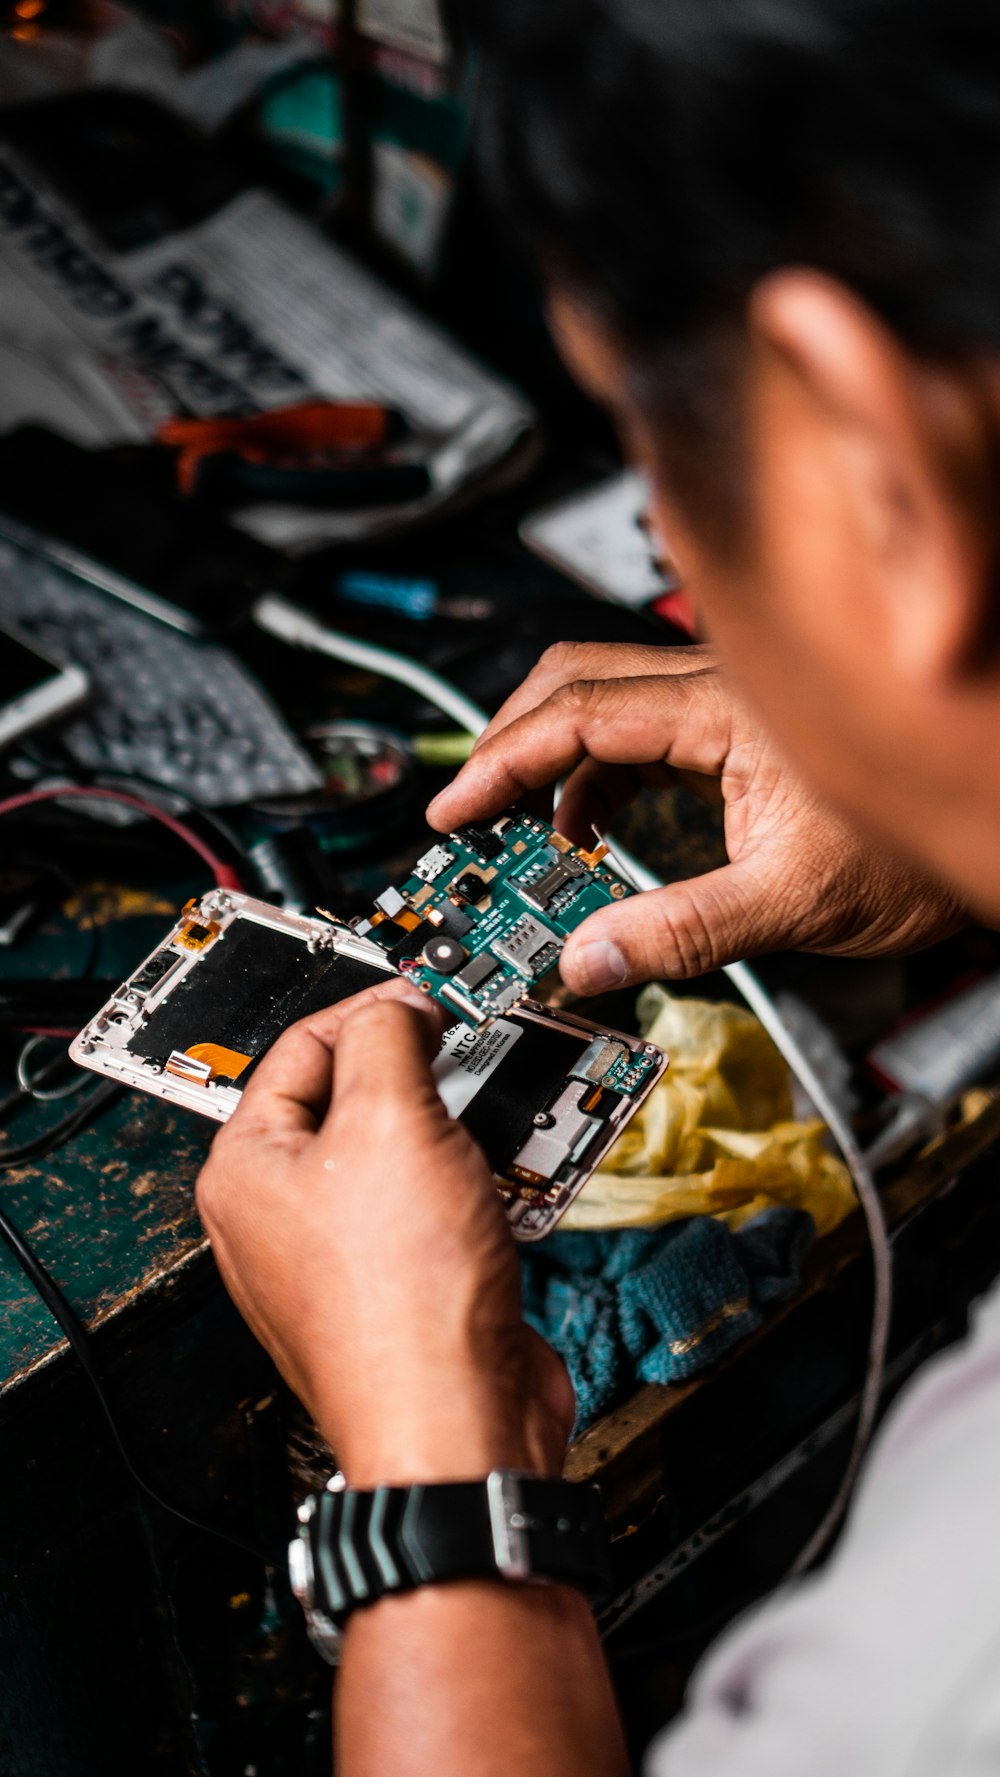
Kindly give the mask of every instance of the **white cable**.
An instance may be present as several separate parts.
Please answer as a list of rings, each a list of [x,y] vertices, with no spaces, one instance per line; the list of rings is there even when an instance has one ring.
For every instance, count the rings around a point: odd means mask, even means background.
[[[462,729],[474,735],[482,732],[489,718],[476,704],[430,669],[394,651],[363,641],[327,626],[307,612],[275,594],[266,594],[253,607],[253,617],[258,627],[291,645],[329,656],[405,685],[442,710]]]
[[[805,1571],[823,1550],[845,1513],[874,1425],[883,1387],[892,1300],[892,1257],[882,1208],[872,1172],[855,1140],[853,1131],[756,975],[743,961],[725,966],[723,970],[762,1025],[828,1126],[848,1167],[867,1226],[871,1246],[874,1278],[873,1311],[868,1355],[851,1453],[834,1501],[792,1567],[792,1575]],[[259,627],[290,644],[328,655],[408,686],[474,736],[482,733],[490,720],[482,709],[435,672],[402,655],[332,629],[277,595],[264,595],[252,612]],[[621,874],[641,891],[663,888],[662,880],[616,844],[608,852]]]
[[[883,1389],[892,1307],[892,1255],[882,1205],[871,1168],[855,1140],[851,1125],[821,1081],[756,976],[744,962],[736,962],[724,970],[770,1036],[831,1131],[847,1165],[866,1223],[871,1248],[873,1275],[873,1302],[869,1347],[852,1448],[838,1491],[825,1516],[791,1567],[793,1576],[807,1571],[826,1546],[848,1508],[857,1476],[873,1431]]]
[[[822,1552],[844,1515],[874,1426],[883,1387],[892,1304],[892,1257],[885,1220],[873,1173],[855,1139],[849,1120],[844,1116],[754,972],[742,961],[724,966],[724,972],[760,1022],[826,1123],[841,1150],[866,1222],[872,1253],[874,1291],[869,1349],[851,1452],[835,1499],[791,1568],[792,1576],[804,1572]],[[609,854],[618,871],[639,890],[663,888],[663,881],[622,848],[609,843]]]

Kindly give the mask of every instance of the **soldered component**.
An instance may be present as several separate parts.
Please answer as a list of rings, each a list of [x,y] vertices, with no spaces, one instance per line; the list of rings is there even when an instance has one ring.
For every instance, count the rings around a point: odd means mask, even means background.
[[[629,1057],[629,1051],[624,1044],[609,1037],[597,1035],[571,1070],[571,1077],[600,1084],[615,1064]]]
[[[435,906],[429,906],[427,912],[428,920],[452,937],[460,939],[473,930],[473,921],[463,909],[448,896]]]
[[[495,940],[492,947],[494,955],[509,963],[526,980],[533,981],[546,972],[556,959],[560,948],[551,931],[529,914],[524,914],[503,937]]]
[[[454,854],[441,845],[436,843],[423,855],[414,867],[413,874],[423,882],[429,884],[435,882],[455,860]]]
[[[468,952],[458,940],[445,935],[432,938],[425,944],[422,955],[427,966],[442,974],[453,975],[468,958]]]
[[[501,832],[496,831],[498,827],[502,829],[510,824],[509,816],[491,826],[475,823],[466,825],[456,830],[452,837],[472,851],[484,862],[488,862],[499,856],[505,850],[505,842]]]
[[[556,857],[550,867],[530,876],[516,878],[514,884],[518,892],[530,906],[543,913],[549,910],[569,884],[573,884],[573,892],[582,885],[578,880],[587,876],[587,866],[573,854]]]
[[[181,966],[181,960],[166,950],[162,950],[153,954],[131,979],[129,987],[133,995],[144,994],[157,985],[174,969]]]
[[[167,1058],[164,1071],[168,1074],[192,1084],[207,1086],[212,1077],[212,1068],[209,1061],[189,1055],[182,1051],[174,1050]]]
[[[397,888],[390,886],[376,897],[375,904],[388,918],[394,918],[408,908],[404,897]]]
[[[219,935],[220,925],[216,920],[200,921],[193,918],[179,931],[175,939],[176,944],[186,949],[197,951],[203,950]]]
[[[482,877],[476,871],[465,871],[451,885],[452,893],[460,897],[464,901],[477,905],[485,898],[489,890],[489,886]]]
[[[483,997],[490,1014],[496,1016],[512,1010],[524,1003],[527,996],[527,986],[520,981],[501,978],[495,987],[488,988]]]
[[[184,1052],[190,1060],[209,1065],[212,1079],[236,1080],[250,1066],[252,1057],[240,1051],[215,1043],[205,1042],[192,1045]]]
[[[496,959],[488,952],[482,952],[467,963],[455,976],[455,984],[467,992],[473,992],[480,987],[493,975],[497,972],[499,965]]]
[[[541,818],[514,810],[492,822],[473,823],[452,832],[446,844],[430,848],[411,877],[398,884],[395,897],[380,896],[370,921],[353,924],[357,934],[370,937],[423,990],[442,998],[476,1027],[523,1003],[529,990],[554,968],[564,940],[595,912],[631,892],[606,866],[603,846],[584,853]],[[467,953],[456,966],[452,949],[433,951],[427,946],[434,935],[456,941]],[[435,964],[437,955],[448,960],[448,967]]]

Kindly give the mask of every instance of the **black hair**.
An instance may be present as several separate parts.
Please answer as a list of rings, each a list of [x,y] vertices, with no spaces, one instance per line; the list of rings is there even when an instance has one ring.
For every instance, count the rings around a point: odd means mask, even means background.
[[[549,278],[570,288],[617,333],[655,405],[669,404],[677,437],[704,459],[712,427],[733,422],[731,395],[748,294],[757,280],[780,265],[800,264],[827,272],[858,292],[913,350],[937,360],[966,360],[1000,347],[1000,15],[990,0],[477,0],[472,13],[482,61],[479,143],[491,184]]]
[[[779,265],[798,263],[822,269],[852,287],[915,349],[942,356],[1000,347],[1000,15],[990,0],[476,0],[484,67],[481,139],[491,177],[539,255],[609,317],[638,352],[654,351],[716,319],[737,317],[755,280]]]

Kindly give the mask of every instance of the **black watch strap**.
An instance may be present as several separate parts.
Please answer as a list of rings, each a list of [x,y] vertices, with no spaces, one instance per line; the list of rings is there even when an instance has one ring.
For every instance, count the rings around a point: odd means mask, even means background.
[[[484,1481],[378,1488],[373,1491],[328,1490],[307,1500],[300,1513],[299,1540],[292,1547],[292,1579],[320,1646],[338,1634],[354,1609],[426,1584],[473,1578],[544,1579],[566,1582],[592,1595],[606,1589],[610,1579],[608,1537],[597,1487],[496,1470]]]

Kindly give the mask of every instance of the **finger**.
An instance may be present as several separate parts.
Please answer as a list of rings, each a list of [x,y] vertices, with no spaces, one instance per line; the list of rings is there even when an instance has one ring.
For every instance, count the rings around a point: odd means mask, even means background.
[[[548,649],[515,692],[506,700],[474,744],[473,755],[519,718],[540,706],[560,687],[582,680],[609,680],[617,678],[678,675],[715,666],[715,653],[707,644],[683,647],[625,644],[558,644]],[[429,823],[443,832],[460,820],[439,819],[438,805],[449,792],[442,792],[426,809]]]
[[[327,1120],[328,1126],[362,1107],[375,1139],[398,1127],[400,1110],[404,1112],[409,1129],[415,1139],[420,1124],[428,1119],[446,1129],[451,1119],[436,1091],[430,1065],[438,1047],[444,1018],[428,1017],[419,1004],[395,999],[370,1000],[359,1006],[343,1021],[338,1033],[333,1096]],[[400,1154],[400,1165],[407,1163],[405,1153]]]
[[[488,817],[519,801],[524,794],[571,772],[587,757],[605,764],[639,765],[659,762],[680,768],[719,774],[731,739],[732,705],[717,674],[711,668],[691,674],[576,682],[560,687],[542,705],[520,717],[481,746],[427,811],[437,826],[450,830],[466,821]]]
[[[687,881],[637,895],[589,917],[567,941],[559,961],[562,978],[574,992],[586,995],[657,978],[690,979],[739,959],[791,945],[796,939],[797,914],[786,903],[782,912],[781,885],[758,875],[751,866],[741,861]]]
[[[426,1002],[412,985],[394,976],[300,1021],[282,1035],[255,1071],[246,1088],[236,1114],[241,1132],[248,1132],[250,1124],[269,1133],[314,1132],[325,1115],[331,1095],[334,1051],[343,1023],[364,1004],[403,1001],[426,1013]]]
[[[591,643],[561,643],[548,648],[526,678],[497,711],[484,733],[477,739],[476,746],[546,700],[560,686],[583,679],[594,680],[688,673],[715,661],[708,646],[674,647],[653,644]]]

